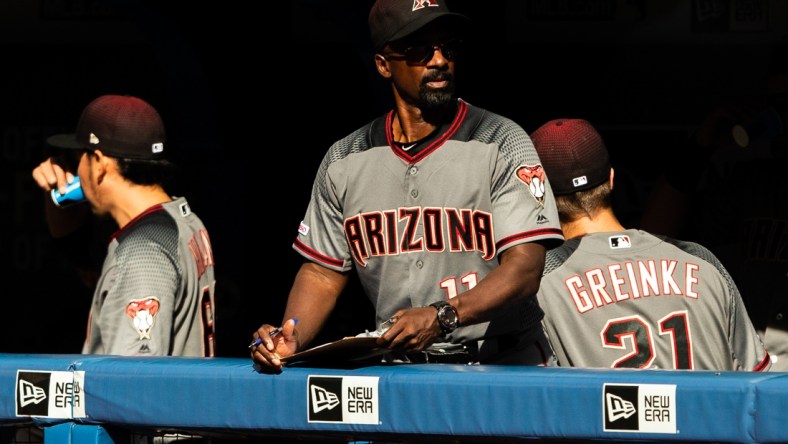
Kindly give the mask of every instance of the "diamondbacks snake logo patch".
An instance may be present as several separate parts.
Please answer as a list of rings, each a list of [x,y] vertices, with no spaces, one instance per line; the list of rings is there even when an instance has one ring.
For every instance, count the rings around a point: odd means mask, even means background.
[[[538,164],[534,166],[526,165],[525,164],[518,167],[516,171],[516,175],[521,181],[527,185],[530,192],[541,206],[543,205],[545,194],[545,184],[546,177],[545,172],[541,164]]]

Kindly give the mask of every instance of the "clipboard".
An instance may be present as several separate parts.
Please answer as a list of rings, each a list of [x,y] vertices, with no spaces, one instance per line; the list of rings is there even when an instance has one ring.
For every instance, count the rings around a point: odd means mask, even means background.
[[[343,363],[363,361],[383,354],[389,351],[387,348],[377,346],[375,337],[348,337],[335,341],[313,347],[303,351],[281,359],[285,364],[290,364],[298,362],[337,363]]]

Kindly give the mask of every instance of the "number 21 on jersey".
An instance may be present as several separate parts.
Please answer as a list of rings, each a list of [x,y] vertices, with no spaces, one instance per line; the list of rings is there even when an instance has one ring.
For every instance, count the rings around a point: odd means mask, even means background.
[[[666,340],[670,341],[673,358],[673,369],[693,369],[692,347],[689,323],[689,316],[687,311],[675,311],[657,321],[658,337],[653,334],[654,327],[647,320],[638,315],[608,320],[600,333],[603,347],[624,350],[632,351],[613,362],[611,368],[649,368],[656,357],[654,340]]]

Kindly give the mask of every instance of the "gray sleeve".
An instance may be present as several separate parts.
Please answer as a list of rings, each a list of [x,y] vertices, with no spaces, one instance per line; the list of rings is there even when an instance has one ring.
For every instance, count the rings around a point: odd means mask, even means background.
[[[177,229],[166,227],[163,231],[161,225],[142,225],[133,234],[121,242],[115,252],[115,265],[111,286],[102,289],[105,293],[104,312],[108,311],[109,307],[114,307],[114,316],[119,317],[113,325],[105,325],[102,331],[113,336],[114,340],[105,343],[107,354],[132,355],[139,354],[140,340],[148,339],[147,345],[150,355],[167,355],[171,339],[175,306],[175,299],[179,286],[181,271],[174,254],[177,249]]]

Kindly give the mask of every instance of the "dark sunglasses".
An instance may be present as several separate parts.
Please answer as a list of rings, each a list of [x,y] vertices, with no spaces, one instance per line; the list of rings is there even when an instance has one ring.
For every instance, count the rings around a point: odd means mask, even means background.
[[[91,150],[85,149],[69,149],[64,151],[60,157],[62,164],[66,170],[71,172],[76,173],[83,155],[91,152]]]
[[[382,54],[393,60],[405,60],[408,64],[423,65],[430,61],[433,57],[436,49],[440,50],[443,56],[449,61],[455,61],[461,50],[462,45],[462,41],[458,39],[453,39],[442,43],[432,44],[428,43],[410,46],[401,51],[395,52],[387,52]]]

